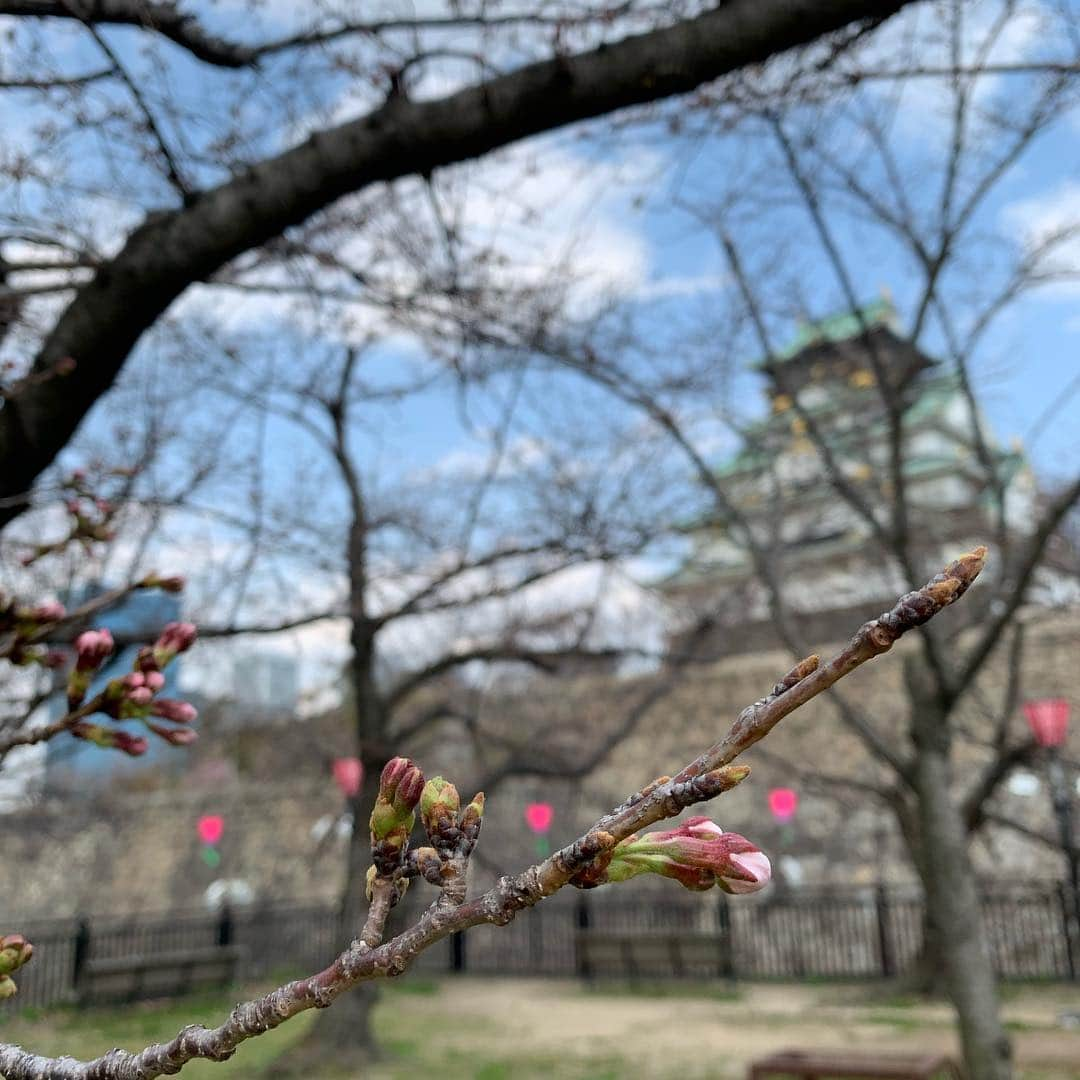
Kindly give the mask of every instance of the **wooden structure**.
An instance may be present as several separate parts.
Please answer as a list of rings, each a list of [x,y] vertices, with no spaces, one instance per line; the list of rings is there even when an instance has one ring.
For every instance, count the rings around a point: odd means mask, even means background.
[[[961,1073],[953,1061],[945,1055],[932,1053],[903,1055],[837,1051],[810,1051],[786,1050],[761,1059],[751,1064],[748,1074],[749,1080],[765,1080],[772,1077],[800,1078],[804,1080],[828,1080],[832,1078],[860,1078],[864,1080],[934,1080],[941,1077],[961,1080]]]

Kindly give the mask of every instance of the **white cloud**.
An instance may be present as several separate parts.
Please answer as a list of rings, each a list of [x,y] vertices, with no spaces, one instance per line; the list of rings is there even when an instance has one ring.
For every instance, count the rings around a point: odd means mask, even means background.
[[[1001,219],[1005,230],[1015,236],[1019,244],[1029,255],[1038,256],[1038,267],[1042,273],[1076,276],[1080,270],[1080,181],[1067,181],[1051,191],[1011,203],[1002,210]],[[1064,280],[1043,287],[1057,293],[1074,294],[1080,286],[1080,280]]]

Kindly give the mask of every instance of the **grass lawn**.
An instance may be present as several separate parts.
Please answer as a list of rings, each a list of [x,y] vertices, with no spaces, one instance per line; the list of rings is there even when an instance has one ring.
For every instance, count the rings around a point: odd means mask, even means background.
[[[589,987],[570,981],[469,978],[434,980],[404,978],[386,986],[376,1015],[383,1042],[383,1060],[363,1073],[374,1080],[405,1080],[435,1069],[446,1080],[506,1080],[522,1078],[704,1080],[708,1077],[742,1077],[753,1057],[784,1047],[819,1047],[893,1050],[938,1048],[956,1052],[948,1009],[869,985],[707,984],[663,983],[632,987],[617,984]],[[93,1056],[117,1045],[133,1048],[171,1037],[187,1021],[219,1022],[236,999],[236,994],[214,994],[173,1002],[80,1012],[73,1009],[30,1010],[0,1022],[0,1041],[19,1043],[39,1053]],[[1080,1008],[1080,993],[1071,987],[1011,987],[1004,1005],[1023,1080],[1080,1080],[1080,1031],[1061,1026],[1062,1011]],[[315,1016],[309,1013],[241,1046],[233,1060],[223,1064],[194,1062],[181,1074],[194,1080],[256,1078],[307,1029]],[[307,1080],[344,1080],[354,1074],[325,1068]]]

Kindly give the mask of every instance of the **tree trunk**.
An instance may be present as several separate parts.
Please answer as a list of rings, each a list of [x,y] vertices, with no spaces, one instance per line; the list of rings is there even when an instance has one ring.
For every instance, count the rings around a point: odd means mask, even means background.
[[[910,991],[926,997],[944,997],[948,995],[941,960],[941,947],[938,934],[931,917],[929,905],[924,905],[922,916],[922,934],[920,951],[914,961],[913,971],[903,979]],[[894,810],[911,863],[916,869],[921,881],[926,882],[928,873],[923,863],[923,851],[921,842],[918,803],[912,800],[895,803]]]
[[[964,820],[951,794],[950,739],[947,709],[930,695],[913,692],[912,734],[917,751],[914,778],[918,807],[919,845],[921,856],[917,861],[926,896],[927,914],[932,925],[947,992],[956,1011],[967,1073],[971,1080],[1008,1080],[1012,1075],[1011,1046],[1000,1020],[995,977],[985,936],[974,869],[971,863]]]

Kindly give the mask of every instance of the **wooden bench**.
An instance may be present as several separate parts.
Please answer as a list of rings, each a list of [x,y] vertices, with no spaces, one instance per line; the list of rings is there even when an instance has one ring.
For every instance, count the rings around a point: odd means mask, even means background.
[[[931,1053],[923,1054],[851,1053],[844,1051],[811,1051],[785,1050],[752,1063],[749,1070],[749,1080],[760,1080],[775,1076],[797,1077],[803,1080],[825,1080],[829,1078],[861,1078],[865,1080],[928,1080],[943,1075],[959,1080],[961,1075],[955,1063],[945,1055]]]
[[[224,986],[236,981],[246,951],[240,946],[214,946],[205,948],[103,959],[88,959],[82,967],[76,988],[79,1004],[111,1003],[182,995],[194,990]]]
[[[687,977],[712,978],[728,974],[730,968],[725,937],[713,933],[688,931],[650,934],[623,934],[581,929],[575,936],[575,947],[578,973],[587,977],[603,976],[628,978],[632,981],[642,978]]]

